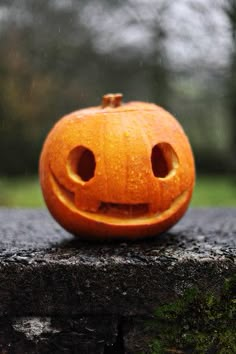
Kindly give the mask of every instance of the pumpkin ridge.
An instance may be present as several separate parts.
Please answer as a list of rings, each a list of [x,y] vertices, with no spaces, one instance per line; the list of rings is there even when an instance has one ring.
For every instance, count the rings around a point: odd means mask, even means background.
[[[152,145],[151,147],[151,143],[148,137],[146,129],[144,132],[143,127],[143,123],[144,125],[145,124],[144,117],[141,116],[140,118],[139,116],[137,120],[136,118],[137,124],[138,127],[139,125],[139,129],[144,142],[144,146],[146,147],[147,155],[150,156]],[[151,200],[152,198],[152,190],[151,192],[149,186],[147,186],[148,194],[148,200]],[[141,122],[141,119],[144,122],[144,123]],[[153,188],[152,184],[151,187]],[[150,150],[149,148],[150,146]]]
[[[125,174],[124,189],[124,195],[127,195],[128,185],[127,187],[127,183],[129,172],[128,157],[129,156],[125,153]],[[123,136],[124,146],[123,144],[124,150],[126,153],[127,150],[127,138],[125,133],[126,131],[126,117],[123,115],[122,114],[121,120]]]
[[[102,152],[103,155],[101,160],[103,161],[103,167],[104,165],[103,171],[104,171],[103,175],[105,180],[104,182],[105,186],[104,186],[106,198],[108,198],[109,191],[108,188],[107,168],[106,151],[106,138],[107,126],[109,122],[107,121],[108,120],[104,121],[102,125],[103,127],[101,137],[102,135],[102,143],[103,147]]]

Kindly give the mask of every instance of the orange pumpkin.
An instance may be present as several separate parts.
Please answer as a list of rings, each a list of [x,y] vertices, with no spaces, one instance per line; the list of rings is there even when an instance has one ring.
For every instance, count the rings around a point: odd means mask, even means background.
[[[182,128],[172,115],[155,104],[140,102],[121,103],[122,94],[109,94],[104,96],[101,106],[79,110],[65,116],[53,127],[44,144],[40,159],[40,180],[44,198],[49,210],[55,219],[67,230],[80,237],[101,238],[128,238],[133,239],[156,235],[168,229],[179,220],[187,209],[193,190],[195,175],[193,154],[188,140]]]

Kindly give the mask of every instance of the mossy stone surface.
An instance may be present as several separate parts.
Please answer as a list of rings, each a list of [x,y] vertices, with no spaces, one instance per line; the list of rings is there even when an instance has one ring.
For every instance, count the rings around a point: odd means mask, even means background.
[[[189,289],[183,296],[174,303],[163,305],[155,311],[153,318],[148,325],[149,330],[154,336],[153,341],[150,345],[150,353],[157,354],[169,351],[174,348],[180,352],[189,353],[216,353],[223,354],[236,353],[236,276],[226,280],[220,295],[216,295],[211,292],[201,292],[196,288]]]
[[[127,347],[135,348],[135,351],[131,350],[130,353],[141,353],[155,354],[170,353],[196,353],[203,354],[208,353],[231,354],[236,353],[236,334],[235,330],[236,324],[236,277],[226,279],[220,295],[216,295],[206,290],[205,292],[200,291],[196,288],[188,289],[186,293],[174,302],[165,304],[157,308],[149,320],[142,318],[134,318],[126,323],[126,334]],[[136,337],[138,340],[134,343]]]

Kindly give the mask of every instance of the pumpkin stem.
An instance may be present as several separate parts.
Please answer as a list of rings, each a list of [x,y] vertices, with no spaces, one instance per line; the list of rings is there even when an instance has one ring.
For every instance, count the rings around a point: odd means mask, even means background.
[[[115,94],[107,94],[103,96],[102,101],[102,108],[108,107],[112,107],[115,108],[120,106],[122,102],[121,103],[123,95],[121,93],[117,93]]]

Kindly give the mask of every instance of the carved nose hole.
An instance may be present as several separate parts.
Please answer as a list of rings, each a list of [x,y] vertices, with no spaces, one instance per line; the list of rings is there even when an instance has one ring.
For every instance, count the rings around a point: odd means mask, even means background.
[[[69,155],[67,168],[68,168],[70,176],[74,179],[78,181],[81,181],[86,182],[93,178],[95,173],[96,164],[95,157],[92,151],[89,149],[83,146],[78,146],[71,151]]]
[[[160,143],[155,145],[152,149],[151,157],[152,169],[154,176],[160,178],[164,178],[170,175],[170,174],[174,174],[176,169],[178,166],[178,158],[174,150],[173,149],[170,144],[166,143]]]

